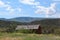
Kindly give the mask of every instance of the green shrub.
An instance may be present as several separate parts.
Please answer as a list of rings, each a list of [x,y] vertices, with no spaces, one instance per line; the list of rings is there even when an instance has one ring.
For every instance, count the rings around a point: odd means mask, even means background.
[[[16,32],[25,33],[34,33],[36,32],[30,29],[19,29],[21,30],[16,30]]]

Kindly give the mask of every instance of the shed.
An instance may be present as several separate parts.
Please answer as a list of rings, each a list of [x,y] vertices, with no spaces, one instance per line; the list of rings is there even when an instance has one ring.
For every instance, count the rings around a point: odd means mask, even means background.
[[[36,33],[41,34],[42,32],[41,26],[39,25],[18,25],[16,28],[16,30],[25,29],[29,29],[34,31],[35,29],[36,31]]]

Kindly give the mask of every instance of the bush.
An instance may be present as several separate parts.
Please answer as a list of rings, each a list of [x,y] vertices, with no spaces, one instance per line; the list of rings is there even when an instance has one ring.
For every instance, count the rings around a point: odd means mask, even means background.
[[[21,30],[16,30],[16,32],[27,33],[34,33],[36,32],[31,29],[19,29]]]

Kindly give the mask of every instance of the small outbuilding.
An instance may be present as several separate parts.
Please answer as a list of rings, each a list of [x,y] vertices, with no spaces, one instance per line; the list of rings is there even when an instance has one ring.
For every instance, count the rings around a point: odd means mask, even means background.
[[[16,30],[25,29],[33,30],[33,32],[36,31],[35,33],[40,34],[42,33],[42,29],[40,25],[18,25],[16,28]]]

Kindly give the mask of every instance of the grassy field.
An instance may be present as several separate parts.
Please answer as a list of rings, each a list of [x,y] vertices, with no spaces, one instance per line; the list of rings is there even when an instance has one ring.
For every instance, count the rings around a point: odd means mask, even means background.
[[[51,34],[30,34],[18,33],[0,33],[0,40],[60,40],[60,36],[55,35]]]

